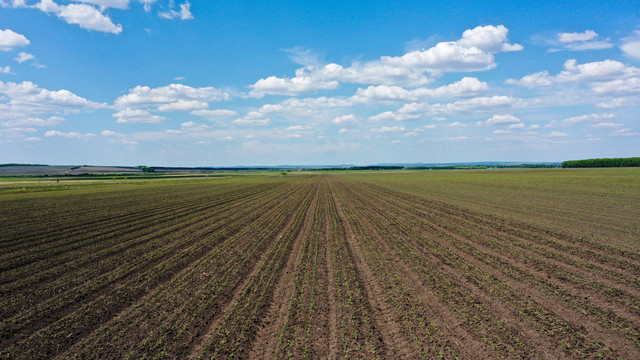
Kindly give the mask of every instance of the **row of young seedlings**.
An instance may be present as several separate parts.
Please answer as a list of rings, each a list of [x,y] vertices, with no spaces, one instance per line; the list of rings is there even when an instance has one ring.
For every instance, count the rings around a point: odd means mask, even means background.
[[[134,229],[109,241],[98,238],[93,241],[98,244],[106,242],[110,245],[100,250],[89,248],[74,252],[73,256],[61,256],[67,261],[39,272],[23,274],[24,280],[19,280],[0,286],[0,292],[3,296],[0,300],[2,312],[11,315],[15,315],[43,299],[48,299],[61,294],[87,281],[95,282],[96,278],[117,269],[122,265],[142,260],[151,260],[146,256],[158,248],[177,245],[166,242],[167,237],[174,233],[178,233],[184,230],[193,232],[194,226],[204,227],[209,225],[206,221],[210,216],[224,218],[235,212],[233,203],[224,202],[212,208],[207,208],[198,213],[181,216],[169,220],[165,219],[161,226]],[[250,198],[236,200],[249,205],[255,194]]]
[[[311,219],[307,233],[299,241],[303,241],[300,259],[296,266],[295,275],[291,294],[289,298],[284,322],[279,332],[277,348],[274,355],[275,359],[286,358],[306,359],[314,356],[311,345],[311,328],[314,322],[314,316],[316,296],[318,292],[318,276],[319,258],[326,256],[326,239],[324,209],[326,202],[326,184],[321,184],[312,208]]]
[[[369,219],[369,228],[380,233],[380,238],[385,239],[394,254],[400,259],[406,263],[422,278],[424,286],[437,293],[443,300],[465,323],[469,331],[483,341],[489,348],[498,353],[510,354],[521,353],[531,353],[517,336],[509,331],[502,320],[498,320],[483,306],[480,298],[468,289],[454,276],[450,276],[443,267],[440,259],[433,254],[434,249],[427,247],[428,251],[424,253],[418,253],[411,245],[412,239],[408,238],[388,223],[385,217],[394,215],[386,214],[382,217],[373,210],[371,204],[363,204],[363,200],[352,194],[349,202],[359,209],[359,217]],[[356,185],[349,186],[352,190]],[[373,205],[374,209],[379,206]],[[379,245],[383,240],[377,242]]]
[[[135,192],[110,189],[99,192],[94,191],[81,197],[72,192],[60,195],[27,199],[23,199],[23,204],[30,206],[21,215],[12,212],[9,216],[27,216],[31,218],[17,223],[22,226],[14,232],[7,231],[8,238],[3,239],[0,246],[5,253],[10,253],[15,257],[19,251],[37,248],[44,250],[58,246],[61,240],[72,238],[77,234],[89,231],[96,231],[102,228],[110,228],[117,224],[128,223],[133,224],[139,218],[151,213],[161,213],[186,203],[197,203],[204,199],[211,200],[210,195],[200,186],[196,191],[185,191],[186,189],[174,189],[161,191],[157,188],[147,189],[140,189]],[[42,211],[50,201],[55,205],[46,211]],[[219,188],[226,193],[232,189],[225,187]],[[180,197],[168,197],[169,194],[180,194]],[[147,200],[153,198],[153,203]],[[40,231],[46,228],[46,232]]]
[[[429,214],[454,218],[454,223],[466,222],[482,228],[485,232],[501,234],[512,237],[518,241],[517,246],[535,252],[544,258],[597,274],[623,286],[627,286],[634,289],[640,289],[640,254],[620,250],[613,247],[586,239],[576,239],[568,235],[555,233],[529,226],[523,223],[517,224],[488,216],[475,214],[431,201],[415,199]],[[396,194],[399,198],[403,196]],[[404,198],[409,201],[409,197]]]
[[[402,210],[420,217],[439,218],[440,222],[463,237],[472,238],[479,244],[483,244],[507,259],[517,259],[522,263],[533,267],[539,271],[557,279],[566,285],[572,285],[579,290],[600,296],[605,301],[609,302],[613,301],[625,307],[633,314],[640,315],[640,299],[637,295],[637,278],[631,277],[623,271],[616,271],[609,266],[609,262],[600,260],[588,252],[583,259],[574,254],[569,255],[552,247],[546,246],[547,241],[542,240],[539,236],[534,236],[525,231],[520,231],[510,227],[506,230],[504,226],[492,225],[485,219],[477,219],[472,213],[465,216],[455,214],[449,209],[441,211],[434,211],[434,205],[428,208],[415,204],[407,204],[394,198],[393,200]],[[580,313],[598,313],[603,310],[580,308]],[[553,294],[567,291],[556,286],[550,289]],[[483,254],[479,259],[487,259],[487,255]],[[575,295],[579,302],[581,296]],[[475,245],[472,249],[477,250]]]
[[[347,221],[353,229],[359,244],[368,256],[368,263],[373,269],[386,292],[387,297],[393,305],[397,313],[401,316],[400,321],[409,339],[413,342],[416,349],[423,358],[458,358],[448,339],[440,336],[440,331],[426,316],[426,312],[420,301],[420,296],[407,287],[405,275],[401,272],[393,258],[389,257],[389,252],[383,246],[386,236],[394,236],[380,232],[381,228],[376,228],[375,219],[371,219],[368,214],[362,211],[361,205],[357,203],[358,199],[353,196],[348,189],[358,184],[338,184],[336,195]]]
[[[105,209],[105,215],[101,218],[93,220],[82,215],[77,216],[65,215],[63,220],[55,222],[50,219],[44,220],[42,225],[46,227],[46,231],[31,231],[42,239],[38,241],[33,241],[26,236],[15,238],[22,247],[17,250],[5,249],[0,260],[0,282],[4,283],[14,272],[20,274],[33,271],[41,271],[53,265],[63,263],[68,259],[72,259],[77,253],[87,250],[96,251],[110,245],[114,241],[118,241],[121,236],[133,231],[147,228],[178,218],[183,218],[191,214],[195,214],[239,197],[265,190],[259,187],[250,192],[246,191],[227,192],[218,190],[214,193],[206,192],[197,197],[187,196],[176,192],[176,196],[180,201],[167,204],[161,202],[149,204],[142,198],[143,203],[129,204],[122,206],[116,203],[109,203],[114,210]],[[65,225],[63,229],[56,231],[54,227],[61,223]],[[154,197],[158,194],[150,193],[149,197]],[[109,215],[113,210],[116,214]]]
[[[639,332],[637,318],[629,319],[623,318],[611,311],[585,299],[584,294],[598,295],[603,303],[615,301],[628,308],[631,313],[638,313],[635,304],[637,298],[633,295],[597,281],[595,282],[587,275],[581,275],[573,269],[568,269],[561,265],[545,260],[545,252],[535,253],[521,243],[525,241],[514,234],[507,234],[489,230],[462,218],[452,218],[436,214],[428,210],[421,211],[420,206],[398,202],[393,198],[394,205],[401,211],[412,214],[417,213],[418,219],[423,219],[427,216],[432,219],[441,218],[439,224],[446,224],[447,230],[458,235],[450,240],[458,249],[474,257],[477,262],[484,263],[488,268],[500,270],[502,276],[507,276],[519,282],[531,285],[535,289],[578,312],[590,321],[597,323],[606,328],[617,332],[638,346]],[[549,281],[553,277],[557,282]]]
[[[303,189],[299,187],[290,189],[286,193],[280,194],[282,202],[277,204],[273,202],[273,198],[265,198],[263,202],[257,202],[242,220],[233,226],[238,228],[233,233],[217,232],[200,239],[202,243],[220,242],[165,284],[159,287],[113,319],[97,332],[69,350],[74,357],[81,358],[94,353],[93,349],[106,341],[111,345],[105,349],[105,355],[115,351],[121,358],[141,358],[145,356],[157,356],[188,351],[197,338],[202,335],[213,318],[220,316],[221,308],[231,300],[231,295],[255,262],[260,253],[264,252],[269,244],[262,236],[264,230],[271,225],[278,227],[287,215],[287,207],[299,205],[295,198]],[[150,318],[149,314],[161,314]]]
[[[217,218],[211,223],[205,216],[197,226],[185,229],[180,233],[172,233],[165,236],[164,240],[167,245],[145,254],[130,263],[123,264],[114,270],[85,283],[67,292],[38,304],[32,314],[21,314],[24,319],[13,319],[1,325],[9,324],[9,328],[19,326],[26,330],[21,321],[47,325],[24,340],[12,339],[6,349],[7,353],[21,354],[28,357],[42,349],[56,353],[62,351],[76,342],[81,338],[146,294],[152,289],[170,279],[176,274],[204,255],[227,237],[241,230],[247,221],[252,221],[259,216],[240,210],[229,216]],[[272,194],[257,203],[268,204]],[[257,204],[249,210],[258,210],[261,204]],[[217,236],[212,239],[206,239],[212,233]],[[22,334],[10,331],[14,335]],[[287,190],[283,188],[282,195]]]
[[[233,302],[231,308],[226,311],[219,323],[215,324],[211,336],[203,345],[199,358],[226,358],[245,357],[254,338],[260,319],[267,309],[277,282],[292,250],[294,241],[298,238],[308,209],[317,193],[317,183],[313,181],[313,187],[300,197],[304,200],[301,204],[293,207],[291,216],[285,228],[272,231],[266,235],[266,239],[275,241],[247,283],[240,290],[240,294]]]
[[[421,236],[422,231],[416,230],[425,224],[420,218],[413,218],[406,213],[401,219],[393,219],[392,212],[383,215],[389,220],[389,225],[399,233],[403,234],[409,239],[425,239],[424,251],[434,256],[454,270],[475,286],[513,308],[516,314],[525,318],[546,334],[552,335],[553,340],[558,342],[565,347],[568,352],[581,357],[588,353],[599,353],[603,356],[612,356],[611,351],[602,344],[588,337],[564,319],[560,318],[552,311],[535,302],[503,281],[488,273],[485,269],[492,269],[492,265],[482,269],[462,258],[457,250],[449,248],[448,244],[467,244],[470,239],[457,237],[447,233],[444,228],[430,227],[430,232],[438,234],[431,239]],[[404,224],[414,223],[413,230]],[[454,224],[446,223],[450,227],[454,227]]]
[[[628,241],[638,237],[638,230],[634,221],[638,216],[638,211],[633,208],[633,201],[626,195],[624,201],[630,204],[626,210],[621,211],[620,197],[609,199],[597,199],[593,201],[584,201],[595,194],[591,192],[585,193],[578,197],[576,191],[571,193],[547,189],[551,191],[537,191],[529,195],[518,192],[517,194],[506,194],[502,191],[496,196],[487,196],[483,194],[478,198],[479,189],[475,186],[469,194],[450,194],[445,195],[434,193],[432,189],[423,182],[416,182],[409,184],[393,181],[393,188],[410,196],[418,195],[423,198],[440,199],[447,203],[458,202],[466,207],[471,206],[484,212],[490,212],[504,218],[510,218],[524,225],[523,217],[530,224],[537,223],[543,226],[552,225],[556,230],[571,233],[575,237],[596,240],[591,242],[595,246],[603,245],[606,247],[638,254],[638,247]],[[514,184],[516,189],[520,186]],[[593,235],[598,234],[599,239]]]
[[[45,319],[51,321],[50,317],[60,313],[60,309],[65,309],[66,313],[74,311],[71,307],[80,305],[79,300],[86,302],[93,292],[105,290],[105,286],[115,287],[119,280],[155,265],[159,261],[165,257],[167,252],[175,252],[193,244],[188,238],[184,238],[179,241],[167,241],[167,235],[173,236],[183,229],[190,232],[194,232],[204,228],[211,228],[211,224],[207,222],[208,215],[204,213],[199,217],[176,223],[171,226],[152,231],[146,234],[133,233],[128,241],[122,241],[139,243],[141,247],[135,247],[129,251],[129,256],[113,257],[103,267],[99,267],[95,262],[91,268],[97,268],[101,270],[90,277],[86,277],[87,280],[69,288],[69,283],[73,284],[82,275],[72,272],[66,276],[60,276],[59,280],[49,283],[43,283],[44,288],[38,288],[35,284],[26,291],[13,295],[6,300],[18,299],[31,306],[21,312],[13,308],[13,315],[0,324],[0,335],[8,325],[8,330],[14,337],[7,339],[12,342],[16,341],[15,335],[23,328],[28,328],[31,322],[41,322]],[[76,262],[84,262],[83,257],[78,256]],[[221,218],[226,218],[234,213],[230,213]]]
[[[602,264],[614,264],[625,270],[633,269],[640,276],[640,254],[632,243],[625,242],[623,246],[610,239],[606,241],[591,234],[580,236],[547,229],[518,220],[512,220],[487,213],[478,214],[428,198],[428,196],[417,191],[418,187],[411,189],[405,188],[401,191],[394,191],[394,196],[414,201],[428,207],[434,207],[447,213],[455,213],[464,217],[471,216],[475,221],[484,222],[498,230],[516,231],[520,234],[535,238],[540,243],[582,258],[597,260]],[[602,218],[597,230],[601,230],[609,224],[633,224],[634,217],[631,212],[616,212],[608,211],[601,206],[593,209],[594,215],[608,214]],[[523,210],[531,218],[531,209],[541,203],[540,216],[550,213],[544,202],[528,203]],[[583,214],[584,208],[577,203],[575,207],[567,206],[563,207],[564,214],[570,209],[577,209],[574,214]],[[389,189],[373,184],[368,184],[370,188],[374,188],[379,192],[384,192]],[[553,219],[553,225],[559,225],[563,222],[554,215]],[[617,214],[625,214],[619,221],[611,219]],[[620,236],[620,229],[613,229],[616,235]],[[483,207],[488,209],[500,205],[492,203],[490,207]],[[574,232],[580,232],[580,228],[573,228]],[[637,281],[637,276],[632,279]],[[568,216],[572,219],[576,216]]]
[[[337,324],[339,335],[339,341],[342,346],[342,357],[346,359],[355,358],[384,358],[393,354],[386,354],[380,332],[373,320],[371,307],[368,301],[361,278],[358,273],[356,262],[349,240],[345,222],[339,212],[337,203],[338,199],[333,184],[329,182],[329,191],[327,195],[327,219],[329,223],[330,253],[333,270],[333,277],[337,300]]]

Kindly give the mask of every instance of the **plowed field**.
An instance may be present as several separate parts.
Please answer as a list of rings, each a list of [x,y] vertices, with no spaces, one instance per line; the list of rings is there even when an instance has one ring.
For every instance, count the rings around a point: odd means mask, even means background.
[[[636,170],[547,170],[543,171],[415,172],[382,174],[265,176],[174,184],[120,185],[104,188],[1,195],[0,204],[0,357],[8,359],[63,359],[334,358],[395,359],[442,358],[640,359],[640,172]]]

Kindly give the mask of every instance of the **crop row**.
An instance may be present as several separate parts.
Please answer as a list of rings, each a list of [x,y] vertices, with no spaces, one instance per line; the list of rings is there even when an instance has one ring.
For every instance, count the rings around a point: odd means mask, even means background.
[[[12,337],[8,337],[9,346],[6,353],[23,354],[30,356],[37,354],[51,354],[52,349],[58,352],[69,346],[136,302],[151,290],[170,280],[213,250],[220,252],[223,248],[229,251],[234,250],[232,246],[223,247],[233,235],[239,232],[255,231],[265,224],[276,214],[282,212],[289,202],[285,202],[281,205],[273,201],[274,194],[268,194],[265,198],[256,200],[254,206],[236,208],[233,215],[209,220],[205,218],[195,227],[183,229],[179,232],[173,232],[161,237],[167,245],[147,253],[143,251],[138,252],[139,258],[129,263],[124,263],[113,271],[86,282],[59,297],[54,297],[38,304],[28,313],[22,312],[19,318],[14,317],[0,324]],[[303,187],[295,185],[278,192],[282,195],[301,193]],[[36,329],[39,323],[49,324],[26,339],[21,337]],[[255,223],[256,227],[248,226]]]
[[[74,252],[73,256],[59,256],[67,260],[58,265],[49,267],[42,263],[43,269],[25,269],[28,275],[17,276],[17,280],[1,286],[0,291],[3,295],[2,308],[9,313],[14,313],[23,307],[41,298],[49,298],[92,279],[118,269],[119,265],[132,263],[147,258],[146,265],[150,264],[149,254],[157,250],[165,249],[175,251],[177,243],[168,242],[172,233],[188,232],[193,233],[199,228],[206,227],[211,228],[210,218],[229,219],[229,217],[238,216],[236,206],[248,206],[257,201],[253,196],[236,203],[230,203],[186,217],[178,217],[170,221],[166,221],[163,225],[132,231],[112,241],[91,239],[98,243],[110,242],[110,246],[100,250],[89,247],[88,253]],[[275,195],[279,194],[267,191],[265,195]],[[61,260],[51,259],[51,262],[57,263]],[[25,288],[29,288],[28,292],[20,291]],[[185,246],[191,243],[184,242]]]
[[[414,244],[410,247],[406,246],[398,253],[407,256],[414,251],[417,255],[413,262],[430,257],[450,268],[449,278],[460,276],[468,283],[474,285],[478,293],[499,299],[501,303],[509,305],[515,312],[516,317],[524,317],[544,334],[553,334],[552,340],[557,342],[571,353],[581,357],[589,353],[599,353],[603,356],[612,356],[611,352],[602,344],[590,338],[565,319],[558,316],[555,311],[536,302],[509,283],[507,276],[513,277],[518,269],[505,260],[500,261],[486,253],[479,253],[477,243],[490,237],[496,232],[483,234],[475,230],[461,232],[463,219],[442,221],[439,227],[433,225],[435,214],[418,216],[409,215],[416,204],[408,204],[394,200],[387,200],[385,205],[378,203],[375,207],[367,206],[370,212],[362,215],[369,219],[375,218],[373,209],[377,212],[380,219],[385,219],[381,226],[403,238],[402,244]],[[419,272],[433,265],[433,262],[426,262],[424,268],[416,267]],[[361,199],[371,199],[371,194],[361,195]],[[617,323],[624,327],[624,322],[617,318]],[[501,274],[495,274],[497,269],[504,270]],[[484,266],[478,267],[480,262],[484,262]],[[461,283],[460,286],[466,285],[471,290],[468,284]],[[456,228],[459,234],[452,232]],[[382,199],[379,195],[376,199]]]

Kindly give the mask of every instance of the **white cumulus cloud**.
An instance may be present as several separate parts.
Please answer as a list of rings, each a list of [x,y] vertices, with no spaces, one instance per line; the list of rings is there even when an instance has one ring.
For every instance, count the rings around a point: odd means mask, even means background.
[[[490,118],[487,120],[483,122],[479,122],[478,125],[484,126],[493,125],[502,125],[515,124],[520,123],[520,119],[515,116],[509,114],[505,114],[503,115],[494,115]]]
[[[203,101],[193,100],[187,100],[181,99],[176,102],[165,104],[159,105],[158,108],[159,111],[169,112],[176,111],[191,111],[200,109],[204,109],[208,107],[208,103]]]
[[[98,6],[101,8],[108,8],[127,9],[129,5],[129,0],[75,0],[80,2],[93,4]]]
[[[598,39],[598,34],[592,30],[587,30],[581,33],[558,33],[558,41],[565,44],[564,47],[567,49],[576,51],[587,50],[597,50],[610,48],[614,46],[608,38],[604,39]]]
[[[270,119],[260,112],[252,111],[245,116],[234,120],[233,123],[243,126],[265,126],[270,124]]]
[[[36,118],[19,118],[6,121],[2,122],[2,126],[9,127],[36,127],[53,126],[58,125],[65,121],[65,119],[61,117],[57,116],[52,116],[46,119]]]
[[[549,86],[553,84],[553,80],[548,71],[539,72],[527,75],[518,80],[514,79],[507,79],[504,83],[515,85],[517,85],[529,88]]]
[[[183,4],[179,5],[180,11],[172,10],[174,9],[164,12],[160,12],[159,15],[160,17],[168,19],[174,19],[178,18],[182,20],[187,20],[194,19],[190,9],[191,4],[188,1]]]
[[[384,127],[370,129],[371,132],[376,133],[381,133],[396,132],[405,131],[405,128],[400,126],[394,126],[390,127],[386,126],[382,126]]]
[[[164,105],[168,108],[175,105],[181,101],[185,104],[189,104],[193,105],[192,101],[206,102],[228,100],[231,96],[224,91],[211,87],[204,87],[196,88],[180,84],[171,84],[167,86],[155,88],[151,88],[147,86],[138,86],[129,90],[128,94],[120,96],[115,100],[114,105],[119,108],[130,108],[160,106]]]
[[[240,116],[239,115],[237,111],[222,109],[217,109],[213,110],[207,109],[204,109],[200,110],[196,110],[189,112],[193,115],[211,118],[228,117]]]
[[[136,109],[126,108],[112,115],[113,117],[117,118],[117,123],[125,124],[138,123],[144,123],[157,124],[162,122],[166,118],[151,114],[149,111],[141,109]]]
[[[355,123],[358,121],[354,114],[347,114],[349,115],[345,115],[334,118],[330,123],[335,124]]]
[[[632,39],[634,40],[629,40],[624,43],[620,46],[624,53],[636,59],[640,59],[640,39]],[[640,35],[640,32],[637,33]]]
[[[14,60],[18,62],[19,63],[23,63],[29,60],[35,60],[35,56],[31,54],[23,52],[20,52],[16,58]]]
[[[30,41],[23,35],[15,32],[9,29],[4,30],[0,30],[0,51],[11,51],[15,49],[13,48],[19,47],[23,47],[29,45]]]
[[[400,101],[416,101],[421,99],[436,98],[455,98],[476,96],[490,91],[487,83],[471,77],[465,77],[454,83],[442,86],[434,89],[424,88],[419,88],[412,90],[407,90],[401,87],[384,85],[374,86],[370,86],[365,89],[358,89],[353,98],[354,101],[359,102]]]
[[[45,133],[45,137],[61,137],[73,139],[77,139],[95,137],[96,135],[92,133],[87,133],[83,134],[78,132],[63,132],[55,130],[50,130]]]
[[[569,126],[582,123],[590,122],[594,122],[607,119],[613,119],[617,117],[617,114],[613,113],[592,113],[594,114],[589,114],[571,117],[560,120],[556,120],[552,121],[544,127],[563,126]]]
[[[568,136],[568,134],[563,132],[555,131],[553,131],[547,135],[550,137],[564,137]]]
[[[260,80],[250,86],[251,90],[249,95],[253,97],[261,97],[265,95],[288,95],[295,96],[319,91],[336,89],[342,83],[350,83],[414,87],[427,85],[434,80],[424,73],[428,73],[436,76],[446,72],[463,72],[487,70],[495,67],[494,53],[522,50],[522,45],[509,43],[507,37],[508,29],[502,25],[496,26],[489,25],[464,31],[462,38],[456,41],[442,42],[429,49],[412,51],[400,56],[381,56],[378,60],[354,63],[348,67],[333,63],[322,66],[308,65],[298,69],[293,78],[271,76]],[[448,89],[454,93],[457,89]]]
[[[41,88],[32,82],[26,81],[20,83],[6,82],[0,81],[0,94],[4,94],[6,102],[0,103],[0,120],[22,120],[30,118],[36,118],[42,114],[60,114],[77,113],[83,111],[89,111],[104,107],[107,105],[93,102],[64,89],[55,91]]]
[[[85,29],[118,34],[122,32],[122,24],[115,25],[108,16],[105,15],[97,9],[91,6],[82,4],[71,4],[64,7],[56,14],[70,24],[76,24]]]
[[[33,5],[29,5],[24,1],[14,1],[10,4],[2,3],[4,7],[10,6],[16,8],[28,8],[37,9],[47,13],[53,13],[69,24],[75,24],[85,29],[117,34],[122,33],[122,25],[113,23],[111,19],[102,11],[91,5],[85,3],[91,3],[101,6],[103,9],[107,7],[116,7],[121,8],[125,2],[124,0],[88,0],[83,3],[73,3],[66,5],[61,5],[51,0],[41,0]]]

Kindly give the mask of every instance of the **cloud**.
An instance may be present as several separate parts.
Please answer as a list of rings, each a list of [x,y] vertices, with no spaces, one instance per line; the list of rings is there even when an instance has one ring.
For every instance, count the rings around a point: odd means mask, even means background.
[[[599,35],[594,31],[592,30],[587,30],[583,33],[559,33],[558,36],[558,40],[561,42],[565,42],[588,41],[593,39]]]
[[[23,52],[20,52],[16,58],[14,60],[18,62],[19,63],[23,63],[29,60],[35,60],[35,56],[31,54]]]
[[[544,127],[563,126],[569,126],[581,123],[589,122],[593,122],[606,119],[612,119],[617,117],[617,114],[613,113],[603,113],[599,114],[595,113],[593,114],[589,114],[571,117],[558,121],[556,120],[552,121]]]
[[[194,18],[190,10],[190,4],[188,1],[183,4],[179,5],[180,11],[172,10],[174,9],[164,12],[159,12],[159,16],[163,18],[170,19],[174,19],[178,18],[182,20],[189,20]]]
[[[308,117],[317,116],[333,109],[348,107],[354,106],[354,100],[335,97],[316,97],[314,98],[290,98],[285,100],[278,104],[266,104],[261,107],[259,112],[265,114],[275,114],[299,117]]]
[[[405,131],[405,128],[400,126],[394,126],[390,127],[386,126],[385,126],[378,128],[374,128],[370,129],[370,132],[378,133],[382,133],[395,132]]]
[[[627,95],[636,95],[640,94],[640,77],[634,77],[632,78],[615,80],[607,82],[600,83],[592,87],[592,90],[596,93],[600,95],[608,95],[612,96]],[[620,104],[622,100],[617,103]]]
[[[597,50],[610,48],[614,46],[608,38],[600,40],[597,39],[598,35],[594,30],[587,30],[582,33],[558,33],[558,41],[567,45],[563,46],[567,49],[575,51],[590,50]]]
[[[322,63],[318,55],[313,52],[309,49],[298,46],[290,49],[281,50],[289,54],[292,61],[300,65],[305,66],[321,67]]]
[[[603,61],[580,64],[579,65],[575,59],[570,59],[565,62],[564,67],[566,69],[556,76],[556,80],[562,82],[568,81],[593,82],[605,81],[623,77],[628,77],[636,75],[640,75],[640,69],[635,67],[628,67],[618,61],[608,59]]]
[[[640,68],[625,65],[618,61],[609,59],[602,61],[580,64],[574,59],[570,59],[564,62],[564,70],[555,76],[550,76],[547,71],[543,71],[527,75],[518,80],[510,79],[504,81],[508,84],[518,85],[530,88],[545,86],[549,86],[554,83],[571,82],[576,82],[594,84],[612,81],[609,85],[613,88],[607,88],[606,85],[598,85],[593,87],[593,91],[604,93],[615,92],[615,88],[623,87],[621,92],[629,92],[629,86],[633,88],[636,81],[628,78],[640,77]],[[624,79],[628,79],[630,83],[626,85]]]
[[[165,105],[166,108],[177,107],[180,102],[193,105],[192,101],[206,102],[227,100],[230,98],[229,94],[221,90],[211,87],[206,87],[196,88],[180,84],[171,84],[167,86],[155,88],[151,88],[147,86],[138,86],[129,90],[128,94],[119,97],[114,101],[114,105],[118,108],[134,108],[160,106]]]
[[[45,137],[61,137],[73,139],[77,139],[95,137],[96,135],[92,133],[88,133],[82,134],[78,132],[62,132],[55,130],[50,130],[45,133]]]
[[[504,83],[515,85],[517,85],[529,88],[549,86],[553,84],[553,79],[549,75],[548,70],[539,72],[527,75],[518,80],[514,79],[507,79]]]
[[[353,129],[341,128],[339,131],[339,133],[358,133],[359,131],[360,130]]]
[[[628,106],[630,105],[630,103],[627,99],[623,98],[615,98],[610,100],[611,101],[597,103],[596,106],[600,108],[616,108]]]
[[[592,128],[617,128],[622,127],[625,125],[618,123],[606,122],[602,122],[604,123],[600,123],[589,126]]]
[[[508,29],[502,25],[496,26],[489,25],[484,27],[480,26],[465,31],[461,39],[454,42],[442,42],[429,49],[420,51],[412,51],[400,57],[381,57],[383,63],[401,67],[409,67],[434,72],[462,72],[488,70],[496,67],[493,54],[506,51],[518,51],[524,48],[518,44],[509,44],[507,39]]]
[[[632,57],[636,59],[640,59],[640,31],[635,31],[634,36],[623,39],[624,43],[620,47],[623,52],[627,55]]]
[[[4,30],[0,30],[0,51],[11,51],[15,49],[13,48],[29,45],[30,41],[23,35],[15,32],[9,29]]]
[[[161,121],[167,118],[151,114],[148,110],[126,108],[112,115],[112,116],[117,118],[117,123],[125,124],[138,123],[144,123],[157,124],[163,122]]]
[[[297,76],[293,78],[280,78],[273,76],[259,80],[254,84],[250,86],[252,90],[250,91],[249,96],[260,98],[266,95],[285,95],[294,96],[311,93],[315,93],[319,90],[335,89],[339,86],[339,82],[334,80],[330,81],[320,81],[304,74],[304,68],[296,71]]]
[[[21,83],[5,82],[0,81],[0,94],[5,94],[7,101],[0,104],[0,120],[19,120],[27,118],[32,118],[42,114],[60,114],[77,113],[83,111],[89,111],[105,107],[106,105],[93,102],[79,96],[67,90],[61,90],[53,91],[41,88],[37,85],[31,82],[27,81]]]
[[[252,111],[245,116],[234,120],[233,123],[243,126],[265,126],[270,123],[270,119],[260,112]]]
[[[272,76],[261,79],[249,86],[251,90],[248,96],[261,97],[268,95],[286,95],[295,96],[304,94],[315,93],[320,90],[334,90],[342,83],[350,83],[412,87],[423,86],[433,81],[424,72],[440,75],[444,72],[462,72],[488,70],[496,66],[493,53],[522,50],[522,45],[508,43],[507,37],[508,29],[502,25],[496,26],[492,25],[466,30],[460,40],[449,42],[442,42],[429,49],[409,52],[401,56],[383,56],[373,61],[352,64],[348,67],[333,63],[322,66],[308,65],[296,70],[295,77],[289,78]],[[300,62],[313,62],[303,58]]]
[[[466,136],[459,136],[457,137],[451,137],[445,138],[445,140],[454,141],[460,141],[469,140],[470,138]]]
[[[151,4],[155,3],[157,1],[155,0],[137,0],[144,5],[144,9],[147,13],[148,12],[151,10]]]
[[[102,13],[94,7],[82,4],[69,4],[71,5],[64,6],[61,11],[57,12],[57,15],[65,20],[68,24],[76,24],[85,29],[118,34],[122,32],[122,24],[115,25],[110,18]]]
[[[120,135],[116,132],[111,130],[105,130],[100,133],[103,137],[104,136],[110,137]]]
[[[434,104],[422,103],[411,103],[403,105],[398,111],[399,114],[418,114],[423,113],[433,115],[471,113],[477,114],[502,110],[525,107],[531,103],[523,99],[507,96],[501,96],[497,95],[490,97],[478,97],[456,101],[451,103],[438,103]]]
[[[564,137],[568,136],[568,134],[563,132],[555,131],[553,131],[547,135],[550,137]]]
[[[634,131],[632,129],[628,128],[622,128],[624,129],[615,130],[610,133],[609,136],[615,137],[618,136],[640,136],[640,132]]]
[[[24,52],[20,52],[16,58],[13,60],[21,64],[28,61],[31,61],[31,66],[37,67],[38,68],[42,68],[46,67],[46,66],[39,64],[35,56],[29,53]]]
[[[2,122],[2,126],[9,127],[30,127],[53,126],[58,125],[65,121],[65,119],[61,117],[57,116],[53,116],[46,119],[36,118],[22,118],[14,119]]]
[[[167,112],[182,111],[190,111],[207,108],[209,103],[195,100],[185,100],[181,99],[176,102],[167,104],[163,104],[158,107],[159,111]]]
[[[0,65],[0,73],[7,74],[14,74],[11,71],[11,70],[10,66],[1,67]]]
[[[347,114],[349,115],[345,115],[334,118],[330,123],[335,124],[355,123],[358,121],[354,114]]]
[[[462,38],[458,40],[458,44],[467,47],[475,47],[485,51],[495,53],[500,52],[519,51],[524,48],[518,44],[511,44],[507,43],[507,35],[509,31],[504,25],[494,26],[488,25],[490,26],[479,26],[475,28],[464,31]]]
[[[99,5],[103,8],[108,7],[116,7],[120,8],[126,2],[128,5],[128,1],[122,0],[85,0],[83,4],[74,3],[67,5],[60,5],[51,0],[42,0],[33,5],[28,5],[23,1],[14,1],[10,5],[3,3],[3,7],[10,6],[17,8],[27,8],[38,9],[47,13],[53,13],[69,24],[75,24],[85,29],[117,34],[122,33],[122,24],[115,25],[109,17],[100,10],[93,6],[84,3],[91,3]]]
[[[479,81],[477,78],[465,77],[454,83],[442,86],[434,89],[424,88],[420,88],[413,90],[406,90],[397,86],[379,85],[381,86],[370,86],[365,89],[358,89],[354,96],[354,100],[361,102],[398,101],[416,101],[421,99],[451,97],[457,98],[475,96],[488,92],[489,88],[488,83]]]
[[[483,122],[478,122],[477,124],[481,126],[500,125],[515,124],[520,123],[520,119],[512,115],[508,114],[504,115],[494,115],[490,118],[487,120]]]
[[[75,0],[80,2],[93,4],[98,6],[103,9],[108,8],[127,9],[129,5],[129,0]]]
[[[238,112],[232,110],[220,109],[212,110],[206,109],[202,109],[204,110],[197,110],[191,111],[192,116],[193,115],[211,118],[226,117],[230,117],[239,116]]]
[[[310,127],[301,125],[293,125],[295,126],[290,126],[285,129],[285,131],[301,131],[310,130]]]

